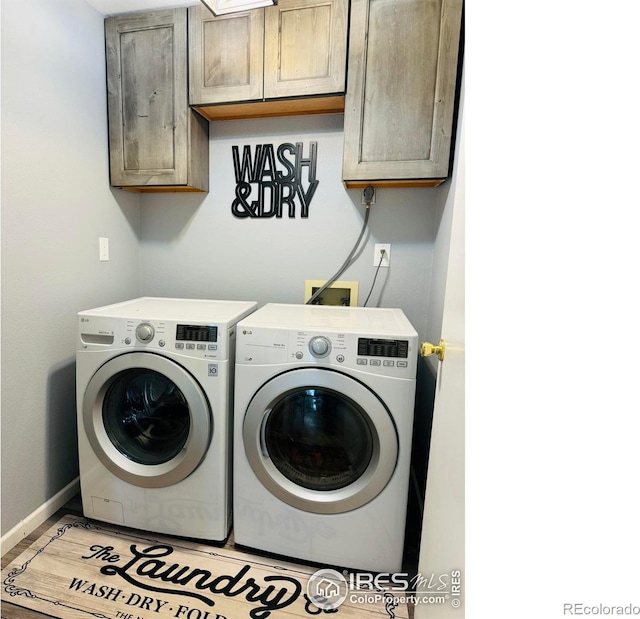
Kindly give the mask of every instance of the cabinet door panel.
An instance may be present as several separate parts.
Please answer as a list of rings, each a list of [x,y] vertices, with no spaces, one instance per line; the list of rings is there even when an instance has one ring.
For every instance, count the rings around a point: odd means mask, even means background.
[[[361,158],[362,162],[422,160],[429,159],[432,125],[424,120],[433,116],[435,81],[437,70],[437,2],[404,3],[403,7],[390,0],[376,0],[371,2],[369,18],[370,23],[367,49],[367,70],[365,74],[363,95],[364,99]],[[425,35],[424,24],[433,24],[432,30]],[[387,67],[382,72],[376,67]]]
[[[348,5],[347,0],[322,0],[303,2],[299,0],[280,0],[277,6],[265,9],[265,62],[264,93],[265,99],[345,92],[347,23]]]
[[[344,180],[406,180],[444,178],[448,174],[454,111],[462,0],[352,0],[350,44],[349,79],[345,109],[345,141],[343,175]]]
[[[189,115],[186,93],[186,10],[168,10],[141,14],[132,14],[113,17],[105,19],[111,184],[116,186],[185,185],[188,179],[187,160]]]
[[[126,32],[121,35],[121,73],[123,124],[125,129],[123,142],[125,170],[172,169],[174,164],[173,97],[173,57],[172,28],[165,27],[135,32]],[[169,51],[154,59],[157,48]]]
[[[331,5],[323,5],[289,11],[280,11],[281,34],[280,43],[280,80],[287,81],[305,78],[315,79],[328,77],[330,73],[330,37],[325,34],[330,33]],[[316,36],[310,37],[310,34],[323,33],[323,36]]]
[[[255,10],[216,17],[205,7],[201,5],[189,8],[190,90],[190,104],[195,105],[262,99],[263,94],[262,78],[263,61],[264,10]]]

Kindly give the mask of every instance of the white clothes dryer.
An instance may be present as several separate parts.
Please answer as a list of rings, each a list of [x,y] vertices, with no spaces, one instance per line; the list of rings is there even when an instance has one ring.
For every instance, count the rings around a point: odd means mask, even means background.
[[[83,512],[86,517],[144,530],[221,542],[228,536],[231,524],[231,463],[232,401],[236,323],[255,309],[257,303],[249,302],[144,297],[79,313],[76,360],[79,464]]]
[[[419,336],[400,309],[268,304],[238,323],[234,428],[234,539],[236,544],[321,564],[373,571],[396,572],[401,571],[407,503]]]

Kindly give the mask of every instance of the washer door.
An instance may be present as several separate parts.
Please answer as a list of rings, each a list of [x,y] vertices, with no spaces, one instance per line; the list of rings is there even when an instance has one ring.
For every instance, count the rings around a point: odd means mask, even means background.
[[[267,382],[256,392],[247,409],[243,424],[243,441],[247,458],[254,472],[264,486],[275,496],[292,506],[312,513],[333,514],[351,511],[369,502],[381,492],[393,475],[398,457],[398,437],[389,411],[379,398],[359,381],[333,370],[310,368],[303,368],[281,374]]]
[[[212,416],[208,400],[197,382],[188,371],[168,358],[152,353],[130,353],[113,358],[98,369],[91,379],[85,392],[83,406],[84,427],[91,446],[103,465],[119,478],[134,485],[151,488],[168,486],[184,479],[200,464],[209,446],[213,429]]]

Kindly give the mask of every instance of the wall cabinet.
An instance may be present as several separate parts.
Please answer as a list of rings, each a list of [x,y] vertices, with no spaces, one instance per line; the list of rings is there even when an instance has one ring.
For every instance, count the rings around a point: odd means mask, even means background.
[[[453,138],[454,118],[462,12],[462,0],[352,0],[349,45],[349,73],[345,106],[343,179],[347,187],[360,187],[370,183],[380,186],[437,186],[448,176]]]
[[[187,11],[182,9],[126,14],[106,18],[105,24],[109,129],[110,171],[111,185],[134,191],[208,191],[209,157],[209,123],[188,107],[187,74]]]
[[[216,17],[202,5],[189,7],[190,103],[211,120],[230,117],[284,115],[300,113],[323,113],[343,110],[346,75],[347,47],[348,0],[281,0],[273,7]]]
[[[212,104],[236,101],[261,99],[263,95],[264,29],[264,9],[253,10],[216,17],[203,5],[189,7],[189,66],[190,80],[189,100],[192,105]]]

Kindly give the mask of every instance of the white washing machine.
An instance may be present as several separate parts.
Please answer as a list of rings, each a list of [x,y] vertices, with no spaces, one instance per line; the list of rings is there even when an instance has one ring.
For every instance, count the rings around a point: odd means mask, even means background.
[[[418,335],[401,310],[303,305],[267,304],[239,323],[237,340],[234,436],[234,539],[237,544],[320,564],[372,571],[395,572],[401,571],[407,502],[418,349]]]
[[[145,297],[78,313],[77,366],[77,399],[80,482],[84,516],[143,530],[216,541],[225,540],[231,527],[231,448],[233,379],[236,323],[256,308],[255,302],[178,299]]]

